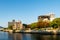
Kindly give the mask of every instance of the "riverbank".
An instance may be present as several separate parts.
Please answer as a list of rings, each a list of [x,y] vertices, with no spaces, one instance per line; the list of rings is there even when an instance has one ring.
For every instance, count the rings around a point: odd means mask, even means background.
[[[60,31],[55,29],[56,30],[12,30],[8,29],[10,30],[3,30],[3,32],[15,33],[27,33],[34,34],[38,34],[49,35],[60,35]]]

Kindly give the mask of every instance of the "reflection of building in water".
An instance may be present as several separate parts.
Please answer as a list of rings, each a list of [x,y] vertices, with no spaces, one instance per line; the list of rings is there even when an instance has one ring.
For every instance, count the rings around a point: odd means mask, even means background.
[[[12,22],[8,22],[8,27],[11,26],[12,26],[13,30],[18,29],[22,29],[23,27],[22,23],[21,22],[21,21],[16,22],[14,19]]]
[[[8,33],[8,40],[22,40],[22,35],[19,33],[11,33],[13,34]]]
[[[53,14],[44,15],[38,16],[38,21],[42,21],[41,20],[45,21],[50,20],[48,21],[53,21],[54,17],[55,19],[55,14],[51,13]]]
[[[8,33],[8,40],[13,40],[13,34]]]
[[[22,35],[19,33],[15,33],[14,35],[13,33],[14,40],[22,40]]]

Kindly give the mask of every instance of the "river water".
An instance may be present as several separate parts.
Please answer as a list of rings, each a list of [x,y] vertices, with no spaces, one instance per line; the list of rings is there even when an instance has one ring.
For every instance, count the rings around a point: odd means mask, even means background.
[[[4,32],[0,32],[0,40],[60,40],[60,35],[46,35],[34,34],[29,34],[17,33],[10,33]]]

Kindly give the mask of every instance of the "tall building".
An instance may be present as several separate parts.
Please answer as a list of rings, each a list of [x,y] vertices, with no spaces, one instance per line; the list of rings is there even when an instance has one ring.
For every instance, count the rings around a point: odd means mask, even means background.
[[[18,30],[23,29],[23,23],[22,25],[21,21],[16,22],[14,19],[12,22],[8,22],[8,27],[11,26],[12,26],[13,30]]]
[[[49,14],[47,15],[42,15],[38,16],[38,21],[42,21],[40,20],[44,21],[48,21],[46,20],[53,21],[55,17],[55,14]]]

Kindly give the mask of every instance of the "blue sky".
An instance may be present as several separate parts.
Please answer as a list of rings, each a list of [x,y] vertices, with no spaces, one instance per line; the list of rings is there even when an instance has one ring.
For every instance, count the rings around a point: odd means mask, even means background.
[[[29,24],[33,22],[35,22],[39,19],[37,19],[39,15],[48,14],[50,12],[51,12],[55,13],[55,17],[60,17],[60,0],[0,0],[0,26],[7,27],[8,23],[8,21],[12,21],[13,19],[17,20],[21,20],[23,24],[24,23]]]

